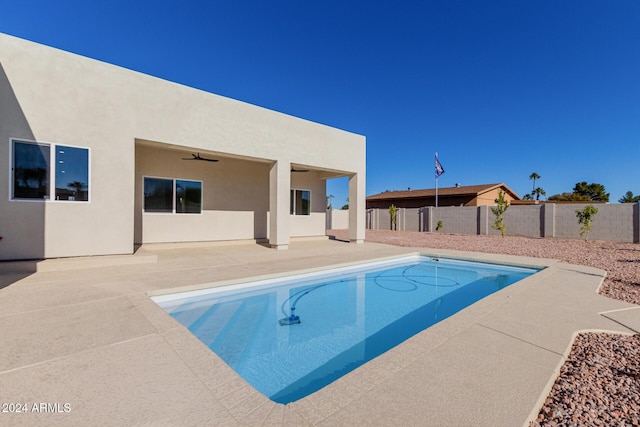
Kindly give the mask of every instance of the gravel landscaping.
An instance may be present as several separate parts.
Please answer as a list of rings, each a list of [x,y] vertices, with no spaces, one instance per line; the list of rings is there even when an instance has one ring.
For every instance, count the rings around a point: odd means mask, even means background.
[[[640,426],[640,337],[640,333],[630,336],[600,333],[584,333],[578,335],[551,391],[532,426]],[[640,245],[631,243],[515,237],[486,236],[376,230],[366,230],[366,241],[409,247],[423,247],[515,255],[556,259],[563,262],[600,268],[608,273],[599,291],[602,295],[635,304],[640,304]],[[334,230],[327,233],[337,239],[348,239],[347,230]]]

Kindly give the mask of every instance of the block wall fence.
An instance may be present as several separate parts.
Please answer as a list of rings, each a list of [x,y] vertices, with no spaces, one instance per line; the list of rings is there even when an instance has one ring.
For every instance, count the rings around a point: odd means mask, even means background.
[[[438,222],[442,220],[442,228],[439,232],[482,235],[500,235],[500,231],[492,228],[495,217],[489,206],[467,207],[446,207],[398,208],[395,230],[435,232]],[[545,238],[581,239],[579,232],[580,227],[575,211],[582,209],[589,204],[544,204],[527,206],[510,206],[503,216],[506,227],[506,235]],[[598,211],[593,220],[589,239],[636,243],[640,243],[640,203],[629,204],[595,204]],[[392,229],[391,218],[387,209],[367,209],[366,227],[370,229],[387,230]]]

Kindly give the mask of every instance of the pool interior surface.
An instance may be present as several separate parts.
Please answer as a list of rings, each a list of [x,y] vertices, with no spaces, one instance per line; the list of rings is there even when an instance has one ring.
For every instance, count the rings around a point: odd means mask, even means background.
[[[214,288],[153,298],[155,302],[189,330],[254,387],[272,400],[281,403],[293,402],[314,392],[421,331],[485,297],[539,271],[535,269],[423,256],[412,256],[390,262],[374,263],[318,273],[290,276],[280,279],[253,282],[238,286]]]

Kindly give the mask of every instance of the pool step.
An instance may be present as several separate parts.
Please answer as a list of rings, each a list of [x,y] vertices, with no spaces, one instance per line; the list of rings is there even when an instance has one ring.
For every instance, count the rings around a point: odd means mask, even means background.
[[[175,308],[170,312],[171,316],[184,326],[190,328],[204,316],[207,316],[212,308],[211,301],[208,300],[204,302],[189,300]]]
[[[232,323],[238,312],[244,304],[242,301],[233,301],[226,303],[213,305],[189,327],[189,330],[201,340],[206,345],[211,348],[212,344],[231,322]]]
[[[217,336],[208,346],[221,357],[230,365],[236,367],[245,352],[251,348],[255,339],[261,332],[261,324],[263,316],[269,305],[269,298],[257,298],[246,299],[242,304],[242,307],[237,310]]]

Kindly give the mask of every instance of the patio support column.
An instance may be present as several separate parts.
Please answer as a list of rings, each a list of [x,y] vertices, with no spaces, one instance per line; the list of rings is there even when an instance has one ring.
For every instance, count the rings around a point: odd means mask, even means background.
[[[290,168],[290,162],[281,160],[275,162],[271,167],[269,177],[269,209],[270,213],[269,218],[269,243],[271,247],[279,250],[288,249],[290,238],[289,222],[290,210],[290,189],[291,185]]]
[[[353,243],[363,243],[365,236],[365,223],[366,217],[365,204],[365,178],[364,173],[359,173],[349,176],[349,240]]]

